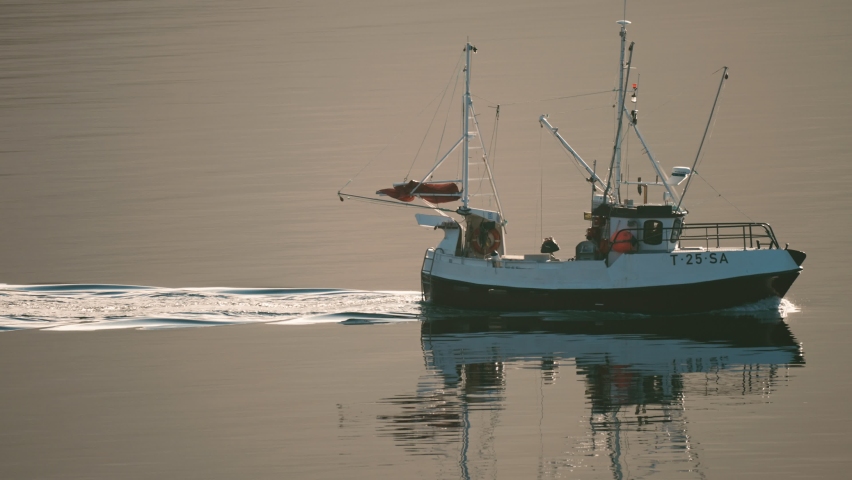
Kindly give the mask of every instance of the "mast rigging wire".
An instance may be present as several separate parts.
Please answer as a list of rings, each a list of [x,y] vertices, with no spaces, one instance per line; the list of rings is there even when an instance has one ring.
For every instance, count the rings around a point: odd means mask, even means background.
[[[643,113],[643,119],[647,119],[654,113],[658,111],[670,103],[685,95],[691,95],[697,88],[692,88],[694,89],[685,90],[680,93],[670,95],[663,97],[664,102],[648,110]],[[707,81],[707,77],[711,77],[721,70],[721,68],[707,75],[702,74],[693,77],[695,80],[680,82],[684,84],[691,85],[699,81],[703,82]]]
[[[695,171],[699,162],[703,157],[704,152],[703,148],[705,141],[708,137],[708,132],[711,132],[712,137],[711,127],[715,127],[716,119],[718,118],[715,114],[722,91],[724,87],[725,81],[728,77],[728,67],[722,67],[724,70],[713,105],[709,119],[706,127],[694,162],[692,166],[692,171]],[[691,178],[687,178],[687,182],[682,191],[676,210],[679,210],[681,205],[690,185]]]
[[[338,194],[342,202],[344,198],[369,203],[385,204],[396,207],[418,208],[423,209],[435,210],[443,212],[456,213],[456,210],[447,209],[442,207],[421,205],[406,203],[402,203],[395,201],[357,195],[344,193],[339,191]]]
[[[420,152],[431,129],[435,119],[440,110],[442,104],[443,105],[446,94],[452,81],[453,76],[452,74],[441,94],[441,99],[438,105],[421,142],[416,153],[415,154],[409,169],[405,177],[404,182],[407,182],[409,176],[418,157]],[[458,67],[464,55],[460,55],[458,60],[453,69],[453,72],[458,72]],[[434,98],[428,103],[430,104],[434,102]]]
[[[540,184],[539,207],[539,237],[543,238],[543,179],[544,175],[543,168],[543,157],[542,153],[543,135],[543,128],[540,128],[540,135],[539,156],[540,178]]]
[[[751,217],[744,212],[738,207],[719,192],[714,186],[710,184],[708,180],[701,175],[700,176],[696,170],[693,174],[698,177],[710,187],[717,195],[719,197],[726,201],[730,205],[751,222],[755,222]]]
[[[491,154],[491,164],[492,168],[496,168],[496,143],[499,123],[500,105],[501,104],[497,104],[496,108],[495,121],[494,127],[492,133],[491,141],[489,147]]]
[[[611,93],[616,90],[610,89],[609,90],[605,90],[587,93],[566,96],[552,97],[540,99],[498,104],[502,106],[509,106],[536,103],[556,100],[571,99],[581,97]],[[471,93],[471,96],[484,100],[492,106],[497,105],[497,103],[480,96]]]
[[[419,116],[440,96],[441,98],[424,136],[413,159],[405,178],[407,181],[437,116],[444,101],[451,82],[454,86],[450,99],[454,98],[457,89],[459,77],[463,70],[457,67],[464,55],[461,55],[453,70],[456,71],[455,82],[451,81],[429,101],[417,116]],[[496,106],[496,118],[491,140],[488,147],[492,152],[492,158],[496,152],[496,146],[499,121],[499,111],[502,106],[527,104],[547,101],[567,99],[611,93],[616,89],[611,89],[587,93],[502,104],[498,104],[478,95],[472,94],[470,95]],[[425,206],[402,204],[392,201],[366,197],[344,193],[343,190],[347,187],[383,153],[394,142],[392,141],[383,146],[381,150],[372,158],[351,178],[337,192],[342,202],[343,197],[355,199],[360,201],[382,203],[403,207],[432,208]],[[448,108],[436,155],[436,159],[440,156],[441,148],[448,123],[449,114],[452,109]],[[433,209],[449,212],[454,211],[436,207]],[[479,134],[480,142],[484,151],[486,149]],[[540,210],[543,209],[543,201],[540,205]],[[495,160],[491,158],[492,168]],[[485,156],[487,161],[487,152],[484,152]],[[400,134],[394,136],[395,140]]]
[[[399,136],[399,130],[392,139],[392,140],[384,145],[378,153],[374,156],[352,177],[339,189],[338,193],[342,192],[347,186],[351,183],[377,158],[391,145],[392,145]],[[424,111],[443,93],[445,94],[448,88],[448,84],[442,91],[437,93],[421,110],[416,116],[417,117],[423,114]],[[457,70],[459,60],[453,70]],[[437,111],[436,109],[436,114],[440,107],[440,103]],[[415,158],[416,161],[416,155]]]
[[[440,153],[442,149],[442,145],[448,122],[450,112],[452,109],[448,107],[444,125],[442,131],[435,157],[436,161],[440,158]],[[456,78],[453,84],[453,90],[450,99],[450,103],[454,97],[455,99],[455,92],[457,88],[459,81],[460,73],[464,70],[456,68]]]

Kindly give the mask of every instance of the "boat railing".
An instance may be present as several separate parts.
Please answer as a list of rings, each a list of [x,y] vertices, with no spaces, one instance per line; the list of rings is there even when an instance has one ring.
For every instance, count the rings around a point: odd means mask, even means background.
[[[706,248],[732,246],[746,248],[760,248],[763,240],[768,240],[768,248],[780,248],[771,226],[767,223],[745,222],[735,222],[733,223],[699,223],[685,224],[681,226],[678,238],[682,246],[684,242],[703,243]]]
[[[684,224],[678,227],[669,227],[657,229],[652,237],[642,228],[628,228],[619,230],[613,237],[613,244],[629,242],[635,243],[637,238],[643,238],[642,242],[651,245],[659,245],[665,241],[673,243],[678,242],[682,247],[697,246],[703,246],[707,248],[720,248],[724,247],[749,249],[750,248],[780,248],[771,226],[765,223],[745,222],[733,223],[700,223]],[[629,232],[631,236],[621,237],[621,232]],[[649,241],[651,237],[655,241]]]

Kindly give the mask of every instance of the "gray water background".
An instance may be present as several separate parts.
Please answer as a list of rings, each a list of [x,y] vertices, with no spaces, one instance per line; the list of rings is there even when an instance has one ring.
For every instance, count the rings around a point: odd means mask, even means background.
[[[443,91],[468,36],[476,46],[473,88],[484,131],[492,132],[494,105],[502,104],[495,166],[514,254],[535,250],[543,235],[554,235],[567,251],[582,236],[588,191],[552,138],[543,134],[535,119],[544,112],[585,158],[606,162],[612,145],[611,95],[563,98],[613,88],[622,2],[260,2],[169,2],[2,3],[0,16],[0,282],[16,285],[42,283],[153,285],[164,287],[306,287],[370,290],[416,290],[422,253],[439,235],[416,226],[410,211],[337,201],[336,191],[355,176],[347,191],[369,194],[405,175],[431,119],[430,102]],[[723,2],[630,4],[627,14],[640,82],[640,127],[663,166],[691,165],[723,64],[732,70],[700,173],[711,185],[696,179],[687,202],[691,221],[765,221],[772,224],[781,242],[809,253],[804,272],[788,297],[801,310],[786,319],[794,336],[803,346],[805,367],[793,369],[792,380],[765,402],[706,400],[690,413],[690,434],[701,442],[703,475],[838,476],[848,471],[849,325],[845,301],[849,291],[850,179],[850,36],[842,26],[852,7],[844,2]],[[414,385],[423,360],[418,330],[398,325],[396,331],[373,326],[369,334],[336,328],[320,334],[287,333],[323,350],[326,334],[337,344],[359,340],[383,347],[402,338],[413,368],[395,371],[400,384]],[[442,476],[380,435],[363,435],[364,445],[399,453],[398,467],[416,465],[422,477]],[[393,396],[388,377],[372,374],[356,385],[366,402]],[[651,175],[634,139],[628,148],[632,177]],[[569,421],[586,414],[580,384],[570,384],[575,405],[564,410]],[[379,472],[381,463],[337,461],[329,464],[368,475]],[[437,143],[431,137],[413,170],[423,172],[431,165]],[[318,429],[307,444],[319,445],[338,437],[334,430]],[[526,442],[510,428],[502,437],[510,453]],[[377,413],[368,409],[360,428],[373,433]],[[295,347],[284,355],[299,363],[309,351]],[[309,465],[284,452],[281,456],[310,474]],[[532,406],[519,387],[517,400],[506,405]],[[339,351],[326,359],[331,365],[347,361]],[[307,391],[296,399],[305,405],[316,399]],[[511,417],[520,427],[530,425],[523,417]]]

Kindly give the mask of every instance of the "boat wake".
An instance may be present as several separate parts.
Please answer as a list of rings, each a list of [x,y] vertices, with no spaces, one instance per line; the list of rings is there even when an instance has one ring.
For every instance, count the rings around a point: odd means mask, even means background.
[[[0,330],[38,329],[64,331],[119,329],[155,329],[201,327],[257,323],[300,325],[324,323],[363,324],[417,321],[420,310],[421,293],[394,291],[383,292],[331,289],[305,289],[165,288],[118,285],[49,285],[27,286],[0,285]]]
[[[420,291],[368,291],[333,289],[268,288],[262,289],[214,288],[168,288],[120,285],[48,285],[20,286],[0,284],[0,331],[31,329],[58,331],[89,331],[113,329],[157,329],[203,327],[258,323],[281,325],[308,325],[330,323],[349,325],[362,325],[467,318],[485,315],[492,318],[533,317],[548,321],[595,320],[644,318],[648,315],[573,311],[512,313],[506,312],[477,312],[436,307],[422,303]],[[756,303],[711,313],[720,316],[743,316],[777,319],[799,310],[790,301],[778,299],[768,299]]]

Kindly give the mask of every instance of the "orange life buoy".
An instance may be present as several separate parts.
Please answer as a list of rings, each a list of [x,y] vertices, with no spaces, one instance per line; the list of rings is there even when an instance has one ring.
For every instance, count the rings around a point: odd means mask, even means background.
[[[621,230],[615,234],[612,239],[612,250],[619,253],[631,253],[636,252],[637,242],[633,234],[627,230]]]
[[[488,255],[498,250],[502,242],[501,235],[499,231],[494,227],[486,232],[481,231],[479,227],[477,227],[472,234],[471,246],[476,252],[482,255]]]

